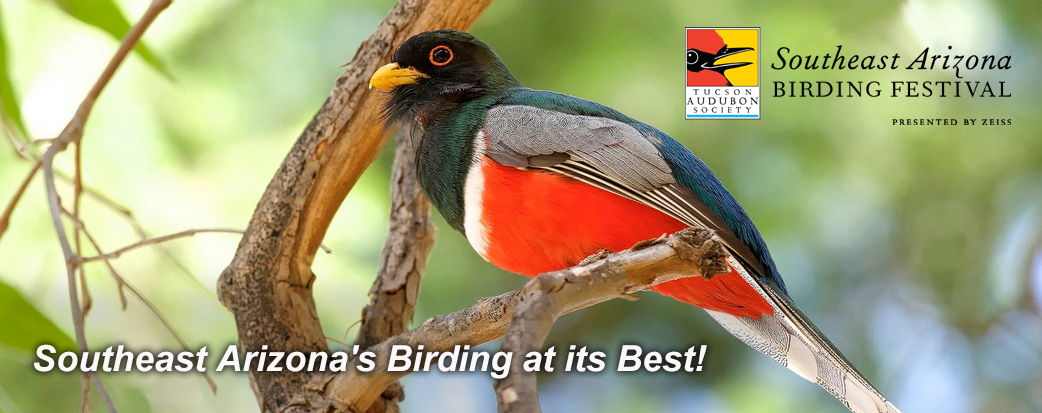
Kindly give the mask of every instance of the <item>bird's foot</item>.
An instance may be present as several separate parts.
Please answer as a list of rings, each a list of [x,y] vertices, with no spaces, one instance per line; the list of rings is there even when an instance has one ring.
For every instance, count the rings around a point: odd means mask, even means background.
[[[601,250],[583,259],[578,265],[586,265],[607,257],[612,254],[609,250],[605,249],[601,249]]]

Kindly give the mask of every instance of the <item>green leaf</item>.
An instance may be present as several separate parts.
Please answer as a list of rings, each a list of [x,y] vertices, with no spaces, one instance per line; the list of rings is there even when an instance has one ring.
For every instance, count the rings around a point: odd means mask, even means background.
[[[2,13],[0,13],[0,109],[5,117],[24,137],[28,138],[21,116],[18,102],[12,84],[8,67],[7,50],[7,46],[2,25]]]
[[[74,341],[39,311],[16,290],[0,280],[0,336],[0,343],[9,347],[28,351],[34,353],[40,344],[52,344],[59,350],[76,350],[76,345]]]
[[[62,372],[56,368],[48,373],[37,372],[32,364],[40,360],[33,354],[29,357],[6,357],[0,352],[0,386],[8,398],[7,403],[0,402],[0,412],[6,406],[14,407],[13,411],[34,412],[71,412],[80,411],[81,394],[80,389],[80,375],[74,372],[68,373]],[[115,405],[122,412],[148,412],[152,411],[147,397],[139,387],[143,383],[134,375],[128,376],[124,373],[100,374]],[[92,385],[90,400],[94,412],[107,412],[106,408]]]
[[[82,22],[102,30],[117,40],[122,40],[131,28],[131,24],[122,13],[113,0],[52,0],[60,9],[70,16]],[[158,58],[142,41],[135,46],[135,51],[155,69],[167,77],[171,76]]]

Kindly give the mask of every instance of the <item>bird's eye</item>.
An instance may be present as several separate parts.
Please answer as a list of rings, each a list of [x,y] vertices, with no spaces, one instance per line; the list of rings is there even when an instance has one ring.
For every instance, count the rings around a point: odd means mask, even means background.
[[[432,64],[436,66],[442,66],[446,65],[451,62],[454,56],[452,50],[448,47],[443,45],[439,45],[431,50],[430,54],[429,59]]]
[[[687,54],[687,63],[692,64],[697,63],[698,59],[698,54],[692,51],[688,51]]]

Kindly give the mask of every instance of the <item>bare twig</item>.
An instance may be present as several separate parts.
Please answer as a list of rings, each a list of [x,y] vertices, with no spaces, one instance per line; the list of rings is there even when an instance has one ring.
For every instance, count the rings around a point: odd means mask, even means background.
[[[206,228],[202,229],[191,229],[162,236],[142,240],[107,253],[89,257],[80,257],[74,260],[79,263],[85,263],[94,261],[115,259],[127,252],[147,246],[161,243],[202,233],[220,233],[243,234],[242,230],[227,228]]]
[[[345,348],[349,348],[352,346],[348,342],[337,339],[332,337],[326,336],[326,339],[342,346]]]
[[[16,132],[11,129],[7,123],[0,119],[0,123],[3,126],[9,141],[16,153],[23,159],[37,164],[36,168],[39,168],[40,159],[40,155],[29,151],[37,149],[33,146],[28,146],[22,143],[16,136]],[[131,215],[131,211],[118,203],[97,191],[87,186],[83,186],[84,192],[94,197],[103,204],[108,206],[117,212],[122,214]],[[68,174],[58,169],[54,169],[56,177],[69,182],[73,182],[73,178]],[[41,141],[52,143],[56,138],[49,139],[39,139],[30,143]],[[30,173],[26,179],[30,179],[35,173]]]
[[[10,144],[18,155],[27,160],[33,162],[33,166],[26,175],[2,213],[0,213],[0,238],[1,240],[8,227],[15,208],[20,201],[26,189],[41,167],[41,163],[39,157],[30,152],[20,140],[16,136],[16,132],[4,121],[0,120]]]
[[[27,159],[29,158],[29,153],[22,141],[19,137],[20,133],[15,131],[5,119],[0,119],[0,124],[3,128],[9,142],[17,154]]]
[[[359,317],[359,319],[351,323],[345,330],[344,336],[342,341],[347,342],[350,335],[351,330],[356,326],[360,325],[361,324],[363,319]],[[336,342],[340,342],[338,339]],[[364,308],[363,311],[364,313]]]
[[[44,146],[52,143],[57,139],[55,138],[42,138],[38,139],[35,139],[28,143],[32,146]]]
[[[116,283],[121,298],[122,306],[125,310],[127,304],[126,299],[123,293],[124,288],[130,291],[137,299],[143,303],[146,307],[161,323],[165,328],[173,337],[184,351],[190,351],[187,344],[166,318],[162,315],[151,301],[146,298],[114,268],[110,260],[106,259],[104,262],[110,274]],[[63,208],[63,213],[68,217],[73,220],[76,226],[83,234],[99,255],[104,255],[103,250],[97,241],[87,229],[84,223],[76,217],[72,216],[72,212]],[[216,384],[207,372],[203,371],[201,374],[211,389],[214,394],[216,394],[217,388]]]
[[[79,266],[78,256],[71,246],[62,221],[61,206],[55,185],[53,162],[56,155],[65,150],[70,143],[79,142],[82,136],[84,126],[97,99],[116,71],[147,29],[163,9],[170,5],[171,0],[153,0],[142,17],[130,30],[92,88],[78,107],[74,115],[58,137],[54,140],[41,157],[40,162],[44,175],[48,204],[52,220],[65,260],[71,309],[77,344],[81,352],[87,352],[88,348],[84,331],[83,312],[76,284],[76,273]],[[90,373],[90,378],[94,383],[106,406],[111,413],[117,411],[99,377],[96,373]]]
[[[74,226],[74,232],[73,239],[75,256],[82,256],[82,222],[79,220],[81,200],[83,190],[82,179],[82,149],[82,136],[75,142],[74,149],[74,184],[73,207],[71,214],[81,225]],[[80,287],[83,300],[83,309],[81,313],[81,317],[86,317],[93,305],[93,299],[90,293],[83,265],[77,265],[77,271],[80,282]]]
[[[450,351],[457,345],[477,345],[503,336],[519,309],[518,304],[531,295],[535,285],[553,281],[549,285],[578,290],[562,296],[554,304],[552,318],[615,298],[631,298],[632,293],[660,283],[680,278],[726,272],[720,260],[724,256],[719,243],[712,239],[711,231],[691,228],[668,237],[639,244],[632,249],[559,272],[541,275],[522,288],[493,298],[482,300],[476,305],[449,315],[434,317],[415,329],[401,334],[368,349],[374,353],[375,369],[369,373],[358,372],[353,364],[346,372],[336,376],[325,385],[326,394],[357,411],[362,411],[380,395],[384,388],[409,372],[387,372],[387,363],[394,345],[416,346],[422,343],[425,351]],[[510,399],[511,388],[517,393],[517,385],[508,382],[496,386],[501,401],[504,394]],[[524,373],[519,364],[511,368],[509,379]],[[524,359],[515,355],[514,360]]]
[[[41,167],[41,163],[37,156],[29,152],[18,138],[15,131],[12,128],[4,119],[0,118],[0,123],[13,149],[21,157],[34,163],[33,166],[23,179],[10,200],[0,215],[0,240],[8,228],[14,211],[32,180]]]
[[[65,260],[70,303],[77,345],[81,353],[86,353],[88,349],[84,329],[83,314],[76,283],[76,269],[78,265],[75,260],[76,256],[68,240],[61,217],[61,208],[54,183],[53,168],[52,164],[54,153],[48,151],[42,159],[48,203],[53,223]],[[88,375],[97,387],[98,391],[110,412],[115,412],[116,410],[104,386],[96,372],[92,372]],[[84,381],[85,396],[89,384]]]
[[[132,210],[111,198],[100,191],[87,185],[80,186],[84,193],[111,210],[123,218],[141,240],[151,238],[145,230],[141,222],[137,219]],[[208,292],[208,287],[202,284],[187,267],[162,244],[154,244],[154,247],[171,263],[176,267],[181,274],[197,287]],[[59,170],[55,170],[55,176],[72,184],[73,178]]]
[[[126,220],[137,236],[142,240],[150,238],[142,225],[130,209],[97,190],[81,183],[79,187],[81,191]],[[161,244],[154,244],[157,250],[179,270],[191,283],[204,290],[209,290],[191,272],[183,263]],[[15,206],[35,172],[31,170],[11,201],[0,216],[0,237],[2,237],[8,225]],[[39,156],[29,153],[15,138],[8,127],[8,133],[12,144],[23,158],[34,163],[34,168],[39,169],[40,165]],[[56,177],[69,183],[75,185],[74,177],[55,168],[54,173]],[[326,246],[321,245],[324,251],[331,252]],[[73,215],[79,217],[78,213]]]
[[[0,216],[0,240],[6,231],[9,225],[10,219],[16,206],[19,202],[22,196],[41,166],[41,162],[37,161],[23,180]]]

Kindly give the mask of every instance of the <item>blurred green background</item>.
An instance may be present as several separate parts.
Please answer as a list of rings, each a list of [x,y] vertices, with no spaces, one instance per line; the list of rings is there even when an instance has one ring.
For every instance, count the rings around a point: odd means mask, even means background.
[[[1042,6],[1033,1],[738,2],[497,0],[473,28],[527,86],[558,91],[601,102],[658,127],[683,142],[713,168],[762,230],[795,300],[880,390],[906,412],[1042,411],[1042,151],[1039,89]],[[129,208],[150,236],[203,227],[244,228],[267,182],[356,49],[393,5],[393,1],[176,0],[147,33],[144,46],[123,66],[98,103],[85,131],[83,168],[87,184]],[[666,350],[709,345],[703,373],[644,373],[551,374],[540,377],[544,409],[557,412],[701,411],[710,412],[845,411],[830,395],[731,338],[702,311],[650,294],[635,302],[610,302],[561,318],[548,340],[560,351],[573,343],[612,353],[625,343]],[[0,86],[7,116],[21,109],[12,131],[23,128],[32,139],[56,137],[112,53],[126,24],[117,13],[136,19],[149,4],[143,0],[0,0],[5,82]],[[79,408],[78,375],[34,372],[34,347],[41,342],[68,343],[72,330],[60,252],[37,179],[32,184],[0,244],[0,412],[70,411]],[[966,71],[964,80],[1004,81],[1013,98],[772,98],[771,82],[797,80],[957,80],[946,71],[775,71],[768,68],[779,46],[803,55],[831,53],[839,43],[847,54],[901,54],[906,64],[926,46],[939,51],[951,44],[957,54],[1012,54],[1012,71]],[[207,345],[213,355],[237,340],[232,316],[215,300],[215,280],[232,255],[239,236],[213,233],[166,244],[183,269],[156,248],[130,253],[114,266],[162,312],[193,349]],[[340,339],[361,314],[386,229],[391,150],[385,149],[345,201],[324,242],[334,252],[316,257],[316,302],[327,335]],[[761,26],[761,121],[691,121],[683,119],[683,27]],[[220,391],[212,396],[201,376],[190,374],[121,373],[102,376],[123,411],[256,411],[256,402],[244,373],[214,373]],[[524,280],[483,263],[461,236],[442,224],[414,323],[521,286]],[[85,325],[92,348],[121,343],[140,350],[178,349],[176,341],[138,300],[122,311],[114,283],[102,263],[87,267],[94,305]],[[405,411],[493,411],[496,405],[488,374],[430,373],[407,377]],[[126,218],[88,196],[83,207],[87,227],[109,251],[138,239]],[[6,203],[29,168],[5,138],[0,145],[0,201]],[[894,118],[1012,118],[1013,127],[896,127]],[[57,165],[69,172],[70,155],[63,155]]]

